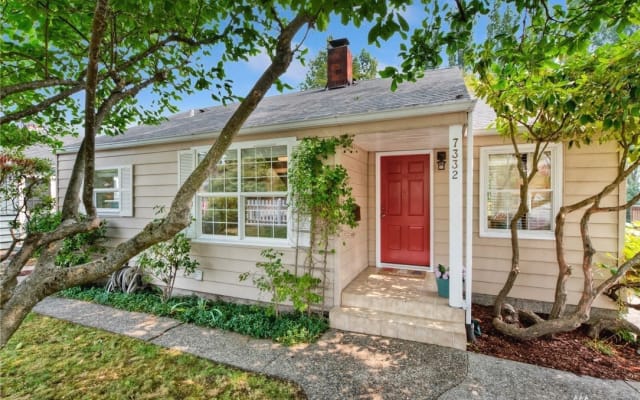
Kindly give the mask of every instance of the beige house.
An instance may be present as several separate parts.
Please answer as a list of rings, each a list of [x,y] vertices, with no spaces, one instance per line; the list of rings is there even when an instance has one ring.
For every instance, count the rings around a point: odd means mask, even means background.
[[[336,328],[465,348],[465,324],[471,323],[471,295],[484,302],[500,290],[510,267],[510,239],[506,226],[517,195],[512,148],[490,128],[493,112],[470,97],[458,68],[433,70],[414,83],[404,83],[391,93],[389,80],[352,82],[349,75],[334,81],[336,87],[268,97],[259,106],[194,200],[194,222],[187,231],[193,238],[193,253],[200,262],[200,273],[178,278],[175,287],[194,292],[250,300],[266,300],[250,282],[237,279],[244,271],[255,271],[262,249],[274,248],[284,252],[284,262],[292,265],[295,251],[290,211],[287,207],[287,169],[292,149],[302,137],[354,134],[355,153],[338,153],[333,161],[347,167],[354,195],[362,210],[358,228],[344,230],[336,240],[325,291],[332,326]],[[193,168],[200,155],[213,142],[235,106],[196,109],[175,116],[157,126],[138,126],[120,136],[98,138],[95,199],[100,214],[108,220],[108,235],[114,244],[131,237],[155,217],[154,206],[169,206],[179,186]],[[618,155],[614,147],[591,146],[573,150],[560,145],[549,148],[539,168],[545,175],[530,191],[530,213],[521,222],[521,273],[510,296],[534,302],[552,302],[557,269],[553,233],[555,212],[559,206],[595,192],[615,175]],[[599,255],[616,257],[622,246],[623,215],[605,213],[594,218],[592,232]],[[582,256],[577,217],[571,217],[566,242],[570,262],[578,266]],[[72,148],[58,156],[59,196],[64,196],[75,153]],[[437,297],[433,271],[438,264],[450,266],[449,299]],[[578,267],[568,284],[571,302],[576,303],[582,284]],[[335,72],[348,71],[348,62],[341,65],[328,67]],[[595,306],[609,308],[613,305],[601,298]],[[616,203],[625,194],[616,192],[608,201]]]

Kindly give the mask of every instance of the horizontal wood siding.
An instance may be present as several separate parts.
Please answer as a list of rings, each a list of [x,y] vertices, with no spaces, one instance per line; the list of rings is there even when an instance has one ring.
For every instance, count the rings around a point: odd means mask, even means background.
[[[368,242],[367,238],[369,209],[368,208],[368,162],[369,154],[365,150],[356,147],[354,152],[340,153],[336,155],[336,163],[341,165],[347,169],[349,176],[349,181],[352,188],[352,194],[356,202],[360,207],[361,219],[356,228],[352,229],[345,227],[342,232],[339,239],[335,241],[337,267],[335,273],[334,304],[340,304],[340,295],[343,289],[363,270],[368,266]]]
[[[563,174],[563,204],[570,204],[598,191],[612,180],[616,173],[618,154],[615,147],[595,145],[569,149],[565,146],[562,156],[564,169]],[[553,301],[557,267],[554,240],[520,239],[520,272],[510,296],[548,302]],[[474,211],[473,282],[473,292],[494,295],[501,289],[510,269],[511,251],[510,239],[478,237],[479,213]],[[590,226],[590,232],[597,252],[596,261],[614,263],[618,253],[621,229],[617,212],[593,216]],[[565,238],[566,256],[569,263],[574,266],[572,275],[567,284],[569,302],[574,304],[578,301],[582,286],[582,244],[579,231],[579,222],[582,212],[575,212],[567,218]],[[496,136],[481,136],[475,138],[474,161],[474,209],[479,210],[479,151],[480,147],[509,144]],[[612,205],[617,203],[619,195],[618,190],[606,198],[604,204]],[[596,302],[596,306],[610,308],[614,305],[606,299],[601,298]]]

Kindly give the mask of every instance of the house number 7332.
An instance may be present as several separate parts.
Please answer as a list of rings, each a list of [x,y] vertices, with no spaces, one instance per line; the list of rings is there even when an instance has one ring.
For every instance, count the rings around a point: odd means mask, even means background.
[[[451,180],[455,180],[459,179],[459,138],[452,138],[451,155],[451,169],[450,167],[451,175]]]

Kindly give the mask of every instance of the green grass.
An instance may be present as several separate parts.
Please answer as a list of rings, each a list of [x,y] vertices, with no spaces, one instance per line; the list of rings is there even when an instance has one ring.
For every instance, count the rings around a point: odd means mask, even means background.
[[[230,399],[298,399],[304,397],[294,384],[223,366],[198,357],[163,348],[134,339],[45,317],[30,314],[0,354],[0,399],[200,399],[207,398]]]
[[[161,301],[158,295],[149,292],[128,294],[118,292],[112,293],[107,292],[102,288],[84,288],[76,287],[60,292],[61,296],[69,298],[93,302],[129,311],[134,311],[169,317],[188,323],[192,323],[200,326],[217,328],[236,332],[258,338],[267,338],[286,345],[301,343],[313,342],[323,334],[329,327],[326,318],[315,315],[308,316],[300,313],[286,313],[277,318],[273,314],[271,310],[263,306],[229,303],[218,301],[211,301],[193,296],[171,298],[165,303]]]

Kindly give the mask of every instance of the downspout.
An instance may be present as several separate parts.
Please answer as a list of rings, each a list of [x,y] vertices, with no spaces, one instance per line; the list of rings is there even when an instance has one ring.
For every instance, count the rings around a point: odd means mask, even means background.
[[[473,112],[468,112],[467,132],[467,160],[466,165],[467,169],[466,186],[466,210],[465,243],[465,264],[464,273],[465,295],[465,321],[467,336],[467,341],[471,342],[475,341],[474,328],[472,321],[472,267],[473,255],[472,253],[473,245],[472,241],[473,237],[473,172],[474,167],[473,162],[474,153],[473,122]]]

